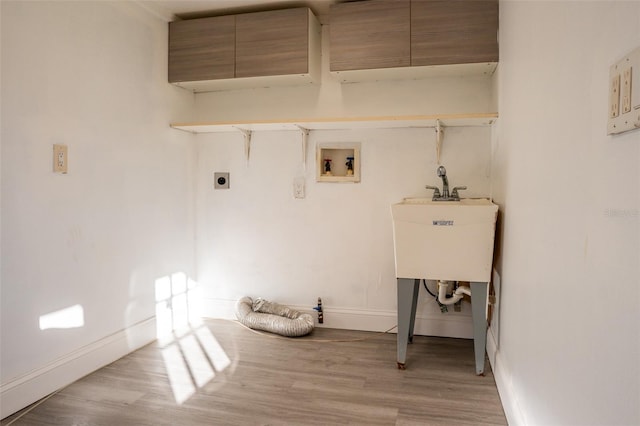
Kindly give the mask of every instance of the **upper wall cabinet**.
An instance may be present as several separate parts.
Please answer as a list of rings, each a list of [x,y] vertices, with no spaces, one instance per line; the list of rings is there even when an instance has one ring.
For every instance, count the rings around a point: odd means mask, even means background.
[[[431,75],[492,74],[498,59],[497,31],[498,27],[498,0],[365,0],[332,5],[330,12],[330,70],[344,81],[358,81],[369,75],[376,79],[400,74],[404,77],[416,78]],[[434,69],[433,65],[452,65],[445,68],[439,67]],[[366,73],[358,72],[367,69]]]
[[[171,83],[205,80],[233,78],[235,66],[235,16],[222,16],[216,17],[181,21],[169,22],[169,57],[168,78]]]
[[[169,27],[169,82],[199,92],[276,85],[291,85],[316,82],[320,73],[320,24],[308,8],[287,9],[172,22]]]
[[[498,62],[498,44],[497,40],[498,18],[498,0],[425,0],[411,2],[411,66]]]
[[[306,8],[291,9],[260,12],[237,15],[236,22],[236,77],[250,77],[295,74],[304,74],[309,72],[309,33],[310,11]]]
[[[364,2],[350,2],[331,5],[330,12],[330,71],[336,71],[379,68],[406,67],[411,65],[410,48],[410,16],[411,4],[409,0],[371,0]]]

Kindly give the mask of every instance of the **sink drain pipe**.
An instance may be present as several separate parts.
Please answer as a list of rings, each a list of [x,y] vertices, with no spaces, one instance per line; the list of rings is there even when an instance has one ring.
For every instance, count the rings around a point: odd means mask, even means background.
[[[452,281],[438,281],[438,300],[441,304],[446,305],[450,305],[454,304],[463,298],[465,294],[471,297],[471,292],[469,288],[465,286],[460,286],[456,289],[451,297],[447,297],[447,292],[449,285],[453,283]]]

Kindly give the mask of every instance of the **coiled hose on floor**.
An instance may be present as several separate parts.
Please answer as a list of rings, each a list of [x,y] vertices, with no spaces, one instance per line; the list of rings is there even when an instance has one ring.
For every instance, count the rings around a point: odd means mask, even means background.
[[[265,300],[261,298],[256,299],[255,301],[248,297],[242,297],[236,304],[236,316],[242,324],[252,329],[266,331],[289,337],[296,337],[303,336],[310,333],[314,327],[314,322],[313,317],[309,314],[300,312],[283,305]]]

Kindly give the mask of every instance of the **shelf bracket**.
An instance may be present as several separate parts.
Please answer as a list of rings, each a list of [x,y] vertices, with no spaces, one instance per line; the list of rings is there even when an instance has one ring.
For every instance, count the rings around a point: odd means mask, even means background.
[[[444,137],[444,128],[440,120],[436,119],[435,127],[436,139],[436,150],[437,164],[440,165],[441,163],[441,152],[442,144]]]
[[[250,156],[251,141],[252,135],[252,131],[244,129],[234,126],[234,127],[242,133],[244,137],[244,146],[245,154],[247,165],[249,164]]]
[[[296,124],[296,125],[300,130],[302,134],[302,148],[301,146],[302,154],[302,160],[303,170],[306,171],[306,160],[307,156],[308,138],[310,131],[310,130]]]

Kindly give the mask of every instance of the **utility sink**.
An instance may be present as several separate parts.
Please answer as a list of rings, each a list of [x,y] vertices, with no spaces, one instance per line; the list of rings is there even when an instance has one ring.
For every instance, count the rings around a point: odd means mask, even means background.
[[[426,279],[477,282],[490,282],[492,266],[495,229],[498,207],[487,199],[462,199],[458,201],[433,201],[429,198],[407,198],[403,202],[392,205],[395,253],[396,278],[422,278]]]

